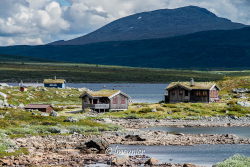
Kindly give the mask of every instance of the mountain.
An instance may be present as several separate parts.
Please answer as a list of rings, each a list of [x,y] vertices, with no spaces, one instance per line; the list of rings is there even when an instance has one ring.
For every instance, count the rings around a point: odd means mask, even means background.
[[[213,30],[224,30],[237,29],[245,27],[245,25],[237,23],[234,23],[227,19],[218,17],[206,9],[194,6],[188,6],[184,7],[175,9],[165,9],[148,12],[139,13],[126,17],[117,20],[91,33],[81,37],[67,41],[59,41],[51,43],[51,45],[82,45],[92,43],[108,41],[140,40],[145,39],[162,38],[171,37],[193,33],[202,31]]]
[[[94,64],[113,65],[140,67],[169,68],[210,68],[250,68],[250,28],[242,28],[244,29],[230,30],[221,30],[207,31],[186,35],[176,37],[155,39],[128,41],[94,43],[85,45],[61,46],[48,45],[40,46],[22,46],[0,47],[0,54],[8,54],[26,56],[58,61],[84,63]]]

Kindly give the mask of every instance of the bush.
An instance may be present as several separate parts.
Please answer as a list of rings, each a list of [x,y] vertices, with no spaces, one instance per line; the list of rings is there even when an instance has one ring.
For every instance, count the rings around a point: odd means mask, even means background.
[[[248,157],[237,154],[238,155],[235,155],[220,163],[216,164],[216,167],[249,167],[250,165],[250,158]]]
[[[156,107],[156,110],[159,111],[165,111],[164,108],[160,107]]]
[[[228,110],[231,111],[240,111],[238,112],[243,111],[243,108],[241,106],[237,105],[232,105],[228,107]]]
[[[152,112],[152,109],[148,107],[144,107],[146,108],[142,108],[137,112],[142,113],[148,113]]]
[[[178,108],[174,108],[176,109],[172,109],[173,114],[174,113],[178,112],[182,112],[182,109]]]
[[[53,110],[57,112],[63,111],[65,109],[62,107],[53,107]]]

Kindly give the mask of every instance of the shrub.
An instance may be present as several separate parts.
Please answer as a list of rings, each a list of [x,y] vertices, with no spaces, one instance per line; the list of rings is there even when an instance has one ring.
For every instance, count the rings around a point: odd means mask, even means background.
[[[243,111],[243,108],[241,106],[237,105],[232,105],[228,107],[228,110],[231,111]]]
[[[149,113],[153,110],[152,109],[148,107],[143,107],[145,108],[142,108],[137,112],[142,113]]]
[[[176,108],[171,110],[173,111],[171,112],[175,112],[173,113],[178,112],[182,112],[182,109],[180,108]]]
[[[62,107],[53,107],[53,110],[57,112],[62,111],[65,109]]]
[[[159,111],[165,111],[164,108],[160,107],[156,107],[156,110]]]
[[[238,155],[235,155],[220,163],[216,164],[216,167],[249,167],[250,165],[250,158],[248,157],[237,154]]]

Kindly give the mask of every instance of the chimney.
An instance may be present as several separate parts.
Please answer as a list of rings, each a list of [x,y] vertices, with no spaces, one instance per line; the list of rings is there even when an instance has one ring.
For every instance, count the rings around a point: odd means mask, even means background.
[[[21,82],[19,84],[20,87],[23,87],[23,81],[21,79]]]
[[[191,78],[190,85],[191,87],[195,86],[195,82],[193,78]]]

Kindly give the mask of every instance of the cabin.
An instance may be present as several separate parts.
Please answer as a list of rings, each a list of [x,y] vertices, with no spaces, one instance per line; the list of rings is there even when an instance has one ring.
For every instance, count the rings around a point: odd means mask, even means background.
[[[19,85],[19,90],[22,92],[24,92],[28,90],[28,87],[24,85],[23,81],[21,81]]]
[[[206,103],[217,102],[220,100],[219,95],[220,88],[214,83],[212,82],[196,82],[195,83],[193,79],[189,82],[176,82],[170,83],[166,89],[165,100],[166,103],[182,103],[180,102],[189,103],[187,102],[196,103]]]
[[[43,104],[30,104],[26,106],[25,109],[26,110],[36,110],[47,113],[51,113],[53,111],[53,107],[51,105]]]
[[[44,83],[44,87],[53,88],[60,88],[64,89],[66,86],[66,81],[63,79],[56,79],[56,76],[55,79],[45,79],[43,83]]]
[[[103,112],[115,110],[116,111],[122,110],[126,110],[128,109],[129,101],[130,97],[126,94],[122,92],[119,90],[102,90],[98,91],[85,91],[80,97],[82,100],[82,109],[84,110],[88,108],[89,108],[94,111]]]
[[[26,86],[20,86],[19,89],[21,92],[26,92],[28,89],[28,87]]]

